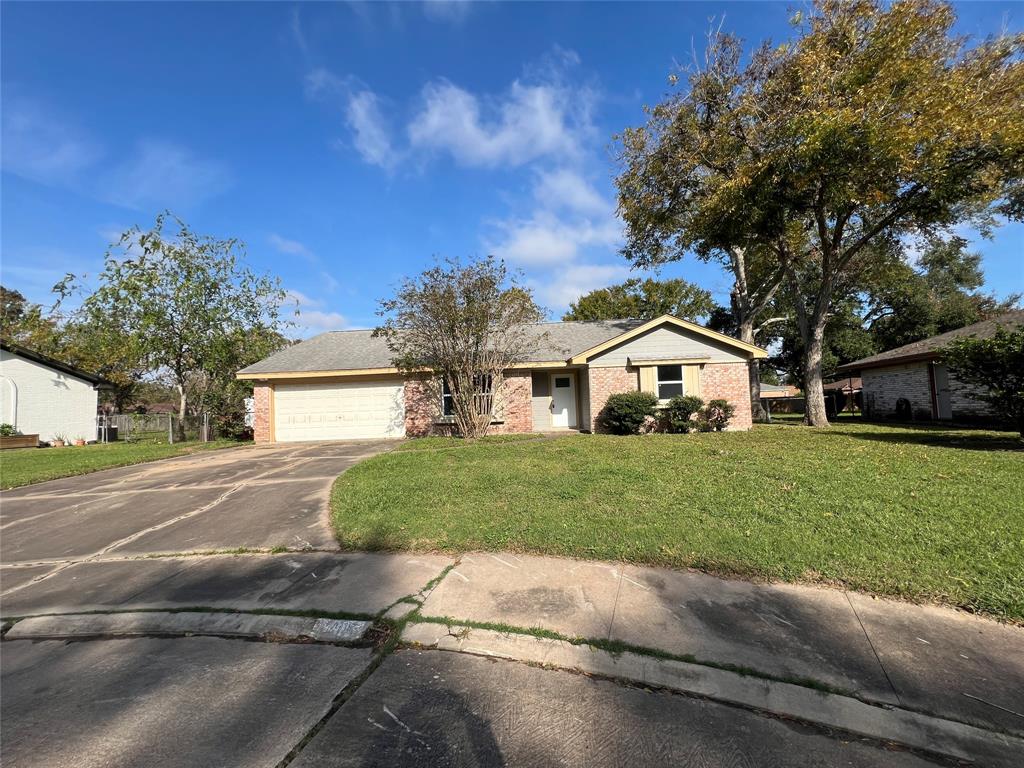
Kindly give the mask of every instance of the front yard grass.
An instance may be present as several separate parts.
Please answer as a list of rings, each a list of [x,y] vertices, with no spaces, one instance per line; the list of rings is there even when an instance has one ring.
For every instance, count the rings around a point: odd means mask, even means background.
[[[460,551],[503,550],[698,569],[723,575],[836,585],[883,595],[938,602],[1024,623],[1024,444],[1014,433],[844,423],[824,431],[792,425],[760,425],[751,432],[626,437],[578,435],[549,439],[465,444],[454,450],[405,450],[382,454],[350,469],[337,480],[332,492],[332,519],[337,538],[344,548]]]
[[[100,470],[130,465],[202,451],[240,445],[234,441],[223,440],[210,442],[183,442],[171,444],[156,441],[124,442],[55,448],[31,448],[0,451],[0,488],[7,489],[58,478],[84,474]]]

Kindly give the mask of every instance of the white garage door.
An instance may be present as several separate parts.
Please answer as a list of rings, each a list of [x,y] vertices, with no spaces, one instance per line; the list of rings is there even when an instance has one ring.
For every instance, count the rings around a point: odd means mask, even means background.
[[[278,384],[275,388],[274,412],[275,420],[275,437],[277,441],[313,441],[370,438],[395,438],[404,436],[404,389],[401,381],[388,380],[367,382],[308,384]]]

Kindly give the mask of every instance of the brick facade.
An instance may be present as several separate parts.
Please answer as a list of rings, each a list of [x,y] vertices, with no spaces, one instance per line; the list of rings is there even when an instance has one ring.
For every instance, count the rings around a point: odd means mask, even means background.
[[[896,402],[903,397],[910,402],[913,419],[928,419],[936,417],[933,395],[933,385],[938,387],[939,383],[932,380],[931,365],[941,370],[945,367],[926,361],[917,362],[880,368],[870,368],[862,371],[862,388],[865,416],[875,419],[885,419],[896,415]],[[947,372],[948,393],[952,420],[992,417],[993,412],[987,404],[970,397],[971,389]]]
[[[271,386],[266,384],[256,384],[253,389],[254,407],[254,425],[253,430],[255,443],[269,443],[271,439],[271,402],[273,394]]]
[[[498,423],[492,424],[489,434],[501,434],[533,431],[532,394],[531,376],[529,371],[508,372],[497,397],[496,411]],[[436,385],[421,377],[407,379],[405,386],[405,428],[407,437],[418,437],[436,434],[452,434],[455,426],[440,422],[441,414],[440,397]]]
[[[701,397],[706,403],[714,399],[725,399],[735,407],[735,412],[726,429],[730,431],[740,431],[749,430],[752,426],[752,411],[750,395],[749,367],[746,363],[712,364],[701,366],[700,377]]]
[[[594,432],[602,431],[598,425],[600,413],[610,395],[623,392],[635,391],[639,389],[639,375],[636,369],[625,367],[591,367],[585,373],[588,377],[589,406],[590,424],[582,426]]]

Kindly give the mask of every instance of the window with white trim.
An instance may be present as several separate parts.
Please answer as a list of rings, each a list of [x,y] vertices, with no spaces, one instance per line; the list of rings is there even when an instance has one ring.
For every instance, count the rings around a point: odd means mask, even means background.
[[[656,373],[657,393],[659,400],[667,400],[674,396],[684,394],[683,377],[683,366],[679,364],[677,365],[660,365],[656,366]]]

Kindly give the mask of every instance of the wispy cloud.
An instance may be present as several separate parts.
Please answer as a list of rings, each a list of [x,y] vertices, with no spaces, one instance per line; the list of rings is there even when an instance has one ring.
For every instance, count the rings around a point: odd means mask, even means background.
[[[186,147],[168,141],[147,139],[139,142],[134,152],[120,164],[101,176],[100,193],[108,202],[134,209],[167,207],[177,209],[192,207],[224,191],[230,186],[231,178],[226,166],[218,161],[200,157]]]
[[[426,16],[434,20],[458,24],[464,21],[473,9],[469,0],[425,0],[423,4],[423,11]]]
[[[268,238],[269,243],[279,252],[286,255],[299,256],[311,261],[317,261],[314,253],[305,245],[298,241],[285,238],[275,233],[271,233]]]
[[[34,102],[22,100],[16,93],[5,95],[2,117],[2,164],[3,170],[30,180],[49,185],[74,186],[83,182],[83,172],[97,162],[103,154],[99,145],[74,127],[72,121]]]
[[[555,308],[567,307],[570,303],[592,290],[622,281],[628,276],[629,270],[625,265],[574,263],[557,269],[543,281],[533,280],[533,287],[542,304]]]
[[[318,68],[308,73],[305,82],[305,90],[308,97],[340,106],[345,124],[351,132],[352,144],[364,161],[390,171],[399,163],[402,153],[393,146],[390,127],[383,112],[383,99],[356,78],[349,76],[338,76],[326,69]],[[345,142],[338,142],[341,147]]]
[[[293,307],[295,326],[301,336],[309,336],[318,333],[331,330],[342,330],[350,328],[349,322],[343,314],[326,309],[322,301],[295,290],[287,290],[286,295],[286,302]]]
[[[534,190],[534,195],[538,202],[550,209],[565,210],[585,215],[609,216],[614,214],[614,204],[605,198],[577,171],[565,168],[560,168],[555,170],[543,170],[538,173]]]

